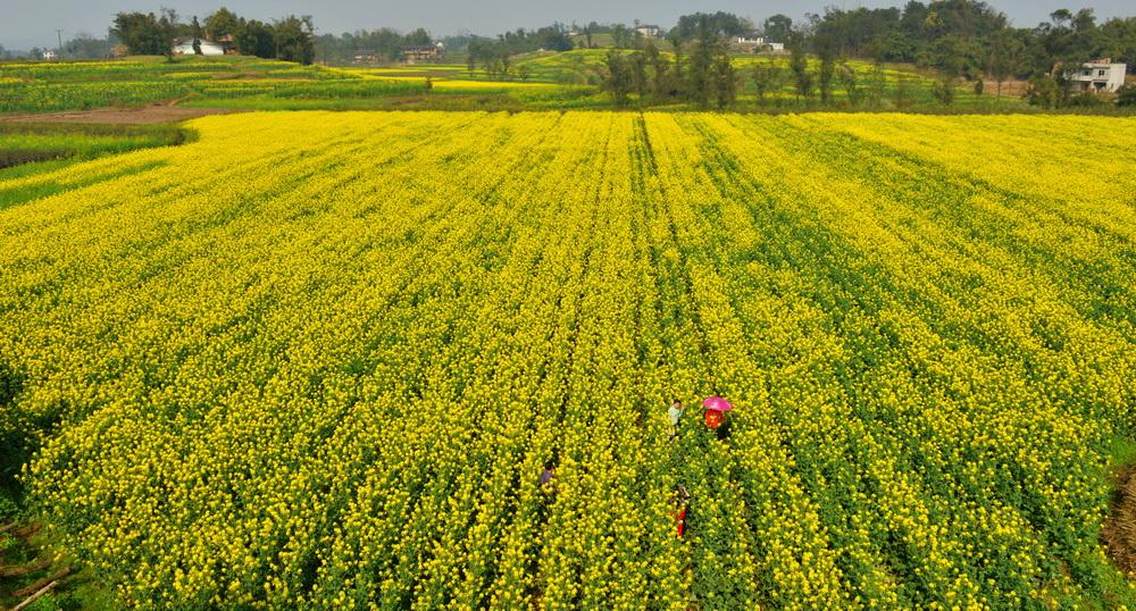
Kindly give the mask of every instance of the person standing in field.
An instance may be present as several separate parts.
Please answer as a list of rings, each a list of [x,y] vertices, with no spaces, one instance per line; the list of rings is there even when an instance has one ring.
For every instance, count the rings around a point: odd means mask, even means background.
[[[547,461],[544,465],[539,481],[541,488],[551,487],[550,486],[555,475],[555,467],[553,461]]]
[[[675,506],[676,531],[677,537],[681,539],[685,534],[689,500],[691,496],[686,489],[684,485],[678,484],[675,488],[673,498],[673,502]]]
[[[729,437],[730,427],[730,420],[727,416],[728,412],[733,409],[733,405],[725,399],[719,396],[713,396],[707,398],[703,403],[703,417],[707,428],[714,432],[719,440],[724,440]]]
[[[681,401],[675,398],[668,410],[668,416],[672,429],[672,434],[671,439],[673,440],[677,438],[679,431],[679,426],[684,407]]]

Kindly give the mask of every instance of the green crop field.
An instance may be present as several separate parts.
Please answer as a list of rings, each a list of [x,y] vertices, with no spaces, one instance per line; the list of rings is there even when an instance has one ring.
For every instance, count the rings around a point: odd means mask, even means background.
[[[490,77],[480,66],[471,72],[464,66],[448,64],[376,67],[301,66],[285,62],[238,57],[208,58],[134,58],[114,61],[45,63],[41,62],[0,63],[0,113],[67,111],[107,107],[138,107],[158,103],[203,108],[227,108],[247,110],[348,110],[417,108],[456,110],[487,109],[507,110],[596,109],[612,108],[612,100],[601,88],[605,49],[583,49],[560,53],[534,53],[517,57],[509,75]],[[862,98],[875,86],[879,100],[870,109],[944,109],[931,95],[933,78],[906,66],[887,66],[877,74],[866,62],[850,61]],[[738,109],[760,111],[770,107],[807,109],[816,104],[798,101],[788,80],[759,105],[750,73],[755,63],[773,61],[787,73],[787,59],[741,55],[733,58],[740,85]],[[1022,109],[1024,104],[1019,98],[978,95],[960,84],[952,108],[958,110]],[[687,103],[670,100],[639,100],[635,103],[679,110],[692,110]],[[869,108],[866,102],[850,104],[848,92],[837,86],[834,95],[837,108]],[[817,62],[811,59],[810,70],[816,72]]]

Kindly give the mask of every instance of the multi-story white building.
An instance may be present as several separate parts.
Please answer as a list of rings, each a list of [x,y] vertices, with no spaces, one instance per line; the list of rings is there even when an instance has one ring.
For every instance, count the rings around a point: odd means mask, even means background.
[[[1078,70],[1069,76],[1076,90],[1086,92],[1114,92],[1124,85],[1126,74],[1126,64],[1120,63],[1112,63],[1110,57],[1087,62]]]

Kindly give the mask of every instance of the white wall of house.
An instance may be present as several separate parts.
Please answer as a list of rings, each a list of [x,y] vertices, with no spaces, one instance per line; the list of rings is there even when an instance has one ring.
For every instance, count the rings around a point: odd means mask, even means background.
[[[1104,92],[1114,92],[1124,85],[1126,74],[1126,64],[1120,63],[1112,63],[1107,61],[1086,62],[1081,68],[1070,76],[1071,80],[1076,83],[1081,91]]]
[[[200,45],[202,55],[209,56],[219,56],[224,55],[224,50],[221,44],[209,41],[201,40]],[[189,40],[176,44],[173,48],[174,55],[194,55],[193,40]]]

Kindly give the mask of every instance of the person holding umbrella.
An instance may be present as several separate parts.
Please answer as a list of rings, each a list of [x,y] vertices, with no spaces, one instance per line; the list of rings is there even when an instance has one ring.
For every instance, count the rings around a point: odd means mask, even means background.
[[[730,422],[726,414],[733,409],[732,403],[719,396],[711,396],[703,401],[704,417],[704,422],[708,428],[715,432],[719,440],[723,440],[729,437]]]

